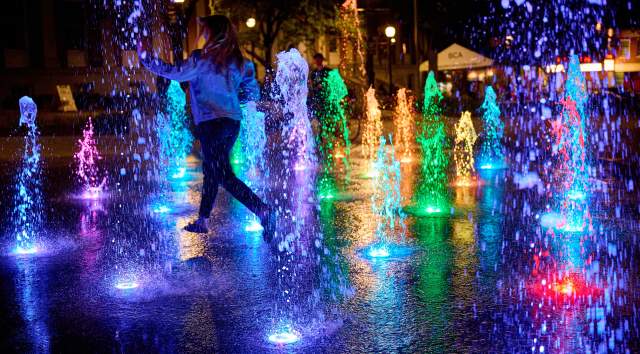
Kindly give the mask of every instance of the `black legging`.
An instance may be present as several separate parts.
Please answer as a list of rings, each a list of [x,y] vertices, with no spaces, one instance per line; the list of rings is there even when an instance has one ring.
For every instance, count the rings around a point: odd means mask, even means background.
[[[235,175],[230,164],[230,152],[239,134],[240,122],[236,120],[227,118],[218,118],[200,123],[197,127],[199,139],[202,147],[204,180],[199,215],[205,218],[209,217],[215,201],[218,188],[220,184],[239,201],[255,214],[260,216],[266,210],[266,206],[255,193],[240,180]]]

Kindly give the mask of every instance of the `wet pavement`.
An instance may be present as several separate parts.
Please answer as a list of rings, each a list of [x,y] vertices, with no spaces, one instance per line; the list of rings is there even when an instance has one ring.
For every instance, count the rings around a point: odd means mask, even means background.
[[[512,169],[482,174],[483,186],[450,188],[451,213],[435,217],[407,217],[407,236],[402,243],[411,251],[401,257],[380,260],[364,256],[362,250],[375,241],[371,207],[372,179],[362,178],[367,165],[360,157],[360,146],[354,149],[349,170],[341,164],[334,177],[340,191],[335,199],[319,201],[313,187],[318,176],[308,170],[293,173],[283,180],[277,172],[286,168],[273,163],[271,177],[259,176],[252,185],[264,196],[277,202],[281,211],[278,226],[281,235],[272,245],[265,245],[259,232],[246,231],[250,213],[224,192],[220,192],[207,236],[181,231],[197,209],[201,179],[198,159],[192,156],[185,177],[167,184],[141,172],[136,182],[131,172],[122,177],[119,170],[128,164],[125,144],[113,139],[101,165],[109,176],[109,191],[99,200],[81,200],[69,155],[45,154],[43,167],[44,225],[39,236],[40,253],[28,257],[9,254],[14,244],[10,230],[15,159],[3,159],[0,186],[3,193],[0,224],[4,227],[0,269],[1,352],[328,352],[332,353],[393,352],[637,352],[640,345],[639,284],[638,197],[626,187],[628,177],[614,166],[605,170],[600,184],[608,187],[594,190],[591,197],[592,231],[573,233],[552,232],[540,226],[539,218],[548,200],[538,186],[517,186]],[[409,205],[419,179],[419,162],[402,164],[401,194]],[[290,325],[302,336],[296,344],[278,345],[268,342],[268,336]],[[125,281],[138,283],[135,289],[118,289],[114,286]],[[64,137],[58,143],[73,146]]]

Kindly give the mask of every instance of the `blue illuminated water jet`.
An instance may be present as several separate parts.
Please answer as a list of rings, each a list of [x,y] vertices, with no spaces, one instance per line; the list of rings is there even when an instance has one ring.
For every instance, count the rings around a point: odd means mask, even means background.
[[[41,147],[38,140],[39,134],[36,123],[37,111],[37,105],[30,97],[24,96],[19,100],[20,114],[20,125],[26,126],[27,132],[24,138],[24,148],[21,162],[15,182],[16,188],[14,199],[13,219],[14,223],[13,227],[16,240],[15,254],[24,255],[32,254],[38,252],[36,235],[39,231],[42,222],[41,211],[42,206],[41,185]]]

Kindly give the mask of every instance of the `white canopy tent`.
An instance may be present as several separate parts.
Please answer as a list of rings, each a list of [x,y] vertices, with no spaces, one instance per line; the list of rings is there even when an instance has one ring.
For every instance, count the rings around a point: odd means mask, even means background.
[[[481,68],[491,66],[493,65],[493,60],[483,56],[480,54],[455,43],[437,54],[438,70],[447,70],[470,69]],[[420,72],[424,72],[429,71],[429,61],[425,61],[420,64]]]

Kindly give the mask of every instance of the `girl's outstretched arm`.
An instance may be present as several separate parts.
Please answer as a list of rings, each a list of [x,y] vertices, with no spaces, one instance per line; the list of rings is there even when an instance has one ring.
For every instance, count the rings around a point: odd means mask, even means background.
[[[240,103],[246,103],[250,101],[256,102],[260,100],[260,89],[257,81],[255,77],[255,68],[253,63],[249,61],[245,61],[242,76],[242,81],[240,82],[239,93],[238,95]]]
[[[180,82],[189,81],[195,79],[197,76],[197,62],[200,52],[195,50],[189,57],[189,58],[183,61],[179,61],[174,65],[169,64],[158,58],[151,58],[149,51],[142,50],[142,46],[139,42],[138,47],[138,54],[141,63],[146,69],[159,76]]]

